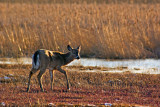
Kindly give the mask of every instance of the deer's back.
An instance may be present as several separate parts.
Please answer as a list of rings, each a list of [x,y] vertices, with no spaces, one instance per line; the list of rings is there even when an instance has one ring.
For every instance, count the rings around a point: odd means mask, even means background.
[[[41,63],[41,65],[44,64],[42,65],[46,65],[46,66],[55,68],[57,66],[62,66],[64,61],[63,60],[62,53],[48,50],[42,49],[39,50],[39,55]]]

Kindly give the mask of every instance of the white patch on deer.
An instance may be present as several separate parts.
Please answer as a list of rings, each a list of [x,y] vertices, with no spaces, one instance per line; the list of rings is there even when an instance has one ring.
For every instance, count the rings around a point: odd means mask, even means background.
[[[39,56],[39,55],[38,53],[36,60],[37,58],[36,63],[35,65],[34,58],[34,54],[32,57],[32,66],[34,69],[38,69],[40,65]]]

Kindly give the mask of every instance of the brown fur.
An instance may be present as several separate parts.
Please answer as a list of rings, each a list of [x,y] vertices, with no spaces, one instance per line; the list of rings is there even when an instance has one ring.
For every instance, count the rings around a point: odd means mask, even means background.
[[[79,55],[80,51],[80,47],[77,47],[76,49],[72,49],[68,44],[68,48],[69,52],[65,54],[60,52],[53,51],[42,49],[41,49],[35,52],[34,56],[32,57],[34,57],[32,63],[32,68],[30,72],[29,77],[27,92],[29,91],[30,87],[30,80],[33,74],[39,70],[40,70],[39,74],[37,76],[38,80],[40,85],[41,91],[44,91],[42,84],[42,82],[41,78],[44,73],[45,73],[46,69],[49,69],[51,80],[51,89],[53,89],[53,70],[57,70],[64,74],[66,78],[67,84],[67,89],[69,89],[69,84],[68,79],[66,73],[67,72],[62,69],[61,70],[61,66],[67,65],[69,63],[75,59],[79,59],[80,57]],[[35,62],[40,61],[37,63]],[[39,57],[36,56],[40,55],[39,56]],[[38,67],[35,67],[36,66]]]

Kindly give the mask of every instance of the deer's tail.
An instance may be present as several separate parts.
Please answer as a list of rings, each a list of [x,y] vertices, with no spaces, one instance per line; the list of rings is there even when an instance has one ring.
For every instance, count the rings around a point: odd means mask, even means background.
[[[35,69],[39,69],[40,64],[39,55],[39,51],[37,51],[33,54],[32,59],[32,67]]]

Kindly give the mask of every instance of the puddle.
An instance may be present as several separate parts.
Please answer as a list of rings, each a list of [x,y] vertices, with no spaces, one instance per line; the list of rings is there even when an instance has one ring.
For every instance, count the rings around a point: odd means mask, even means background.
[[[143,59],[129,60],[131,59],[127,60],[111,60],[113,61],[102,59],[86,58],[82,58],[79,60],[75,60],[66,66],[78,65],[79,66],[84,66],[101,67],[105,67],[112,68],[123,67],[128,69],[117,70],[105,71],[100,71],[103,72],[124,72],[129,71],[135,73],[139,73],[156,74],[160,74],[160,59]],[[16,58],[18,59],[10,58],[0,58],[0,64],[30,64],[32,63],[32,59],[30,58]],[[91,72],[96,72],[93,70],[88,70]]]
[[[81,61],[76,60],[72,62],[69,65],[68,63],[69,67],[71,65],[76,65],[89,66],[106,67],[111,68],[115,68],[120,67],[127,68],[127,69],[117,70],[105,71],[101,71],[104,72],[124,72],[129,71],[134,73],[138,73],[155,74],[160,74],[160,59],[140,59],[130,60],[132,59],[124,60],[113,60],[109,61],[111,60],[99,59],[92,59],[84,58],[80,60]],[[95,71],[91,71],[89,72],[93,72]]]
[[[0,64],[32,64],[32,58],[0,58]]]

